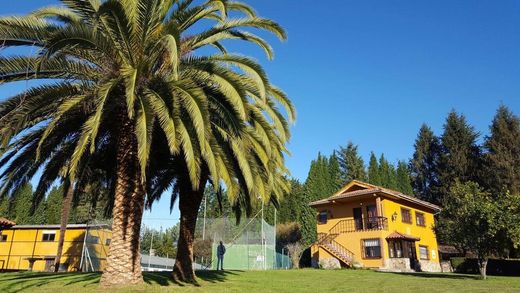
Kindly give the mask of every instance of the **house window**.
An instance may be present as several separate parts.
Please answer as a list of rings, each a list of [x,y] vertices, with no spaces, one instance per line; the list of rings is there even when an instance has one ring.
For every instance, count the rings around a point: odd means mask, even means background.
[[[389,241],[389,252],[390,258],[402,258],[403,256],[402,242],[400,241]]]
[[[55,232],[43,232],[42,241],[45,242],[51,242],[55,241]]]
[[[327,211],[322,211],[319,213],[318,220],[319,224],[326,224],[327,222],[327,218],[328,214]]]
[[[424,214],[419,212],[414,213],[416,214],[416,225],[419,226],[424,226],[422,227],[426,226],[425,221]]]
[[[107,246],[109,246],[111,243],[111,239],[109,238],[110,239],[106,239],[105,244]]]
[[[0,233],[0,242],[6,242],[8,240],[8,236]]]
[[[429,259],[428,254],[428,248],[429,247],[420,245],[419,247],[420,257],[421,260],[427,260]]]
[[[411,213],[409,209],[401,208],[402,222],[405,223],[412,223],[411,217]]]
[[[366,240],[362,240],[363,249],[364,253],[364,258],[381,258],[381,250],[380,239],[364,239]]]

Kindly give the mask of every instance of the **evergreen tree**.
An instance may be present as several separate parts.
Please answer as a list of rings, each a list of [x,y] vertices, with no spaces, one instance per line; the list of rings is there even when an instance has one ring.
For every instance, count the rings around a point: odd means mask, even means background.
[[[329,187],[328,192],[331,195],[343,186],[343,183],[342,174],[338,158],[334,153],[329,159],[328,166],[329,180],[330,184],[327,186]]]
[[[12,211],[9,218],[15,222],[20,225],[25,224],[33,224],[31,217],[32,217],[31,211],[32,207],[32,199],[33,199],[32,195],[33,193],[31,184],[26,184],[16,191],[13,195],[13,200]]]
[[[367,179],[364,162],[362,158],[358,153],[358,146],[353,144],[352,142],[348,142],[346,147],[341,146],[338,155],[338,160],[341,168],[342,176],[343,183],[347,183],[353,180],[357,180],[366,181]]]
[[[407,195],[414,195],[411,183],[409,171],[407,164],[403,161],[398,161],[396,172],[397,180],[397,190]]]
[[[371,152],[369,164],[368,169],[368,182],[375,185],[381,186],[382,183],[381,178],[379,165],[376,157],[374,153],[372,152]]]
[[[0,217],[9,218],[10,202],[8,198],[6,197],[2,197],[4,198],[0,199]]]
[[[308,206],[308,203],[331,196],[338,188],[337,178],[332,178],[330,170],[331,170],[330,164],[331,160],[320,154],[318,154],[318,158],[312,161],[308,176],[304,186],[304,197],[301,214],[298,221],[302,226],[302,240],[304,244],[310,244],[316,240],[316,210]]]
[[[47,207],[47,203],[46,201],[42,201],[36,208],[34,212],[34,213],[31,214],[31,224],[40,225],[49,224],[51,224],[47,222],[46,214],[47,215],[46,211]]]
[[[49,193],[46,200],[46,209],[45,213],[46,217],[46,224],[59,224],[61,219],[61,214],[63,198],[63,186],[58,187],[54,187]]]
[[[494,194],[498,194],[504,190],[508,190],[513,194],[520,193],[520,121],[519,117],[515,115],[505,106],[500,105],[490,127],[490,135],[485,139],[484,147],[487,152],[484,157],[485,163],[485,173],[482,179],[485,183],[486,187]]]
[[[438,195],[439,187],[439,181],[437,172],[440,154],[440,142],[438,137],[436,137],[430,127],[425,124],[423,124],[420,129],[414,145],[415,150],[412,159],[410,160],[409,167],[411,175],[411,182],[415,196],[421,199],[438,204],[440,203],[440,198]]]
[[[440,182],[440,196],[442,197],[448,194],[451,187],[456,181],[462,182],[473,181],[477,182],[479,177],[478,173],[481,168],[480,149],[476,142],[479,135],[472,126],[468,124],[464,115],[451,111],[448,116],[444,128],[444,132],[441,138],[442,144],[442,152],[440,158],[440,162],[438,166],[438,171]]]
[[[296,179],[291,179],[291,192],[281,201],[278,214],[278,223],[297,222],[300,217],[302,210],[302,206],[307,205],[304,201],[304,189],[302,184]]]
[[[380,178],[381,186],[394,190],[397,189],[397,178],[395,168],[388,162],[384,156],[384,154],[381,154],[379,161],[379,173],[378,171]]]

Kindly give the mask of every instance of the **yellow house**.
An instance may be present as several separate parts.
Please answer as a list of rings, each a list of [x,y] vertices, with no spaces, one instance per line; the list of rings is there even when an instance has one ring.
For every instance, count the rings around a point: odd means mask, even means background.
[[[317,227],[318,241],[310,248],[315,266],[321,261],[331,258],[338,259],[342,266],[352,266],[355,262],[365,267],[396,271],[426,271],[435,272],[441,270],[436,237],[432,227],[434,223],[434,213],[441,211],[438,206],[398,192],[363,182],[354,180],[328,198],[308,204],[317,210],[318,222]]]
[[[15,225],[11,227],[7,226],[0,226],[0,271],[11,270],[20,270],[53,271],[54,262],[57,250],[60,229],[60,225]],[[107,225],[69,224],[65,233],[63,252],[61,260],[60,270],[65,271],[100,271],[104,269],[106,262],[106,258],[112,234]]]

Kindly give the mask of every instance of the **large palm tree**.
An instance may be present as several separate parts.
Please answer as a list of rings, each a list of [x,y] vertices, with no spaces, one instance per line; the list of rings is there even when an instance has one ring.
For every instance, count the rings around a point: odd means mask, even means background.
[[[262,69],[251,59],[227,53],[222,41],[228,39],[238,39],[252,42],[261,46],[270,58],[273,52],[266,41],[242,28],[256,28],[270,31],[285,39],[285,33],[275,22],[257,17],[247,5],[223,0],[211,0],[199,5],[193,5],[193,1],[157,0],[61,0],[63,6],[42,8],[29,15],[20,17],[5,17],[0,19],[0,39],[4,48],[23,46],[33,47],[28,54],[19,56],[10,54],[0,58],[0,84],[28,80],[37,80],[44,85],[27,88],[18,95],[10,97],[0,104],[0,151],[5,156],[15,157],[16,153],[9,152],[27,133],[39,138],[33,145],[37,161],[46,161],[43,150],[46,145],[68,145],[71,149],[66,177],[75,183],[81,175],[83,163],[97,153],[105,158],[107,164],[114,166],[113,235],[106,268],[101,282],[105,285],[134,284],[142,282],[139,248],[139,234],[145,198],[150,159],[155,150],[153,142],[158,136],[164,138],[164,144],[172,157],[180,158],[185,171],[182,176],[189,179],[190,188],[197,191],[205,176],[224,179],[226,173],[215,166],[226,166],[215,152],[212,144],[210,104],[211,95],[207,94],[208,89],[217,89],[221,113],[225,120],[249,124],[252,102],[274,106],[268,96],[275,97],[284,105],[290,105],[285,97],[272,90]],[[199,34],[192,28],[203,20],[210,20],[215,22]],[[244,172],[249,191],[254,191],[253,177]],[[243,17],[231,19],[228,14],[229,10],[243,13]],[[244,156],[237,157],[241,171],[245,170]],[[230,144],[235,154],[240,153],[237,142]],[[225,135],[238,139],[239,132]],[[105,149],[113,150],[111,157],[106,155]],[[230,178],[225,186],[233,188]],[[213,46],[218,52],[205,50]],[[258,95],[254,98],[250,93],[257,91]]]
[[[174,268],[174,278],[179,281],[192,282],[196,280],[193,269],[193,242],[197,217],[205,186],[208,182],[216,189],[226,188],[229,199],[238,213],[245,207],[246,213],[250,212],[252,201],[271,201],[276,204],[283,194],[288,192],[289,187],[283,156],[286,151],[284,146],[288,137],[287,120],[276,110],[263,103],[256,104],[252,102],[248,105],[248,113],[250,117],[247,124],[224,119],[218,103],[210,103],[210,126],[209,140],[214,157],[204,157],[199,154],[195,154],[195,161],[200,163],[202,167],[198,183],[194,187],[188,173],[188,169],[178,157],[169,155],[163,146],[163,152],[156,152],[153,157],[148,187],[149,205],[156,199],[160,197],[167,188],[173,185],[172,204],[178,197],[181,216],[177,258]],[[268,122],[262,111],[279,114],[271,120],[278,122]],[[219,94],[213,91],[210,95],[212,101],[219,101]],[[259,92],[251,85],[249,94],[253,97]],[[284,94],[272,88],[278,94]],[[289,107],[288,111],[292,113],[293,109]]]

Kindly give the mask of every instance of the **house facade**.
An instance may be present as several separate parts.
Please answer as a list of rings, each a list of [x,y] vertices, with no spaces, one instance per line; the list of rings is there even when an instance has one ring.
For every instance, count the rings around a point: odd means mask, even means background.
[[[11,226],[5,225],[0,227],[0,271],[32,270],[37,271],[54,271],[54,265],[58,244],[60,229],[60,225],[17,225]],[[104,269],[112,233],[108,225],[68,224],[65,233],[60,269],[62,271],[100,271]]]
[[[441,271],[437,240],[432,228],[434,223],[434,214],[440,211],[440,207],[393,190],[354,180],[328,198],[310,203],[317,213],[317,241],[311,248],[313,263],[317,265],[320,261],[330,258],[338,259],[341,265],[347,267],[352,266],[356,263],[368,268],[397,271],[428,271],[432,272]]]

